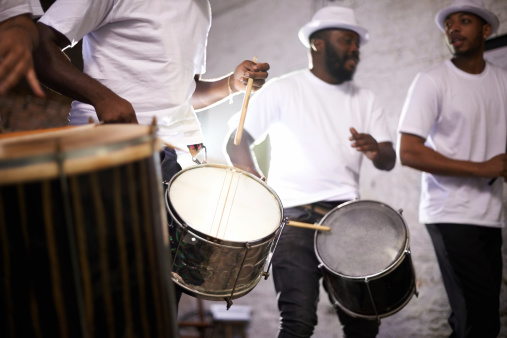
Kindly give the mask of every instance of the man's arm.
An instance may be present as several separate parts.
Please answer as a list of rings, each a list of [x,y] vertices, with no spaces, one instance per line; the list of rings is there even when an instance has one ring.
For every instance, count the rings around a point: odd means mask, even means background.
[[[245,90],[246,85],[249,78],[254,79],[253,84],[253,91],[260,89],[264,85],[265,81],[268,76],[268,71],[270,67],[268,63],[256,63],[246,60],[239,65],[235,69],[234,73],[220,79],[210,80],[202,80],[198,74],[195,78],[196,84],[196,89],[192,97],[192,106],[196,109],[200,109],[207,108],[214,104],[218,103],[230,96]]]
[[[99,120],[106,123],[137,123],[137,119],[132,105],[126,100],[118,96],[111,90],[73,66],[69,59],[61,50],[70,45],[70,41],[62,34],[48,26],[38,22],[37,27],[40,38],[39,48],[35,51],[34,58],[35,68],[42,82],[52,89],[60,93],[69,97],[94,106]]]
[[[10,18],[0,23],[0,95],[3,95],[18,82],[21,77],[25,76],[30,86],[35,94],[40,97],[44,97],[44,93],[41,88],[35,73],[32,58],[32,52],[36,49],[39,42],[39,38],[35,27],[28,13]]]
[[[357,132],[355,128],[350,128],[351,136],[349,139],[353,143],[350,145],[356,149],[356,150],[364,153],[367,158],[371,160],[374,165],[377,169],[389,171],[394,167],[396,160],[396,154],[391,142],[384,142],[378,143],[371,135]]]
[[[484,162],[476,162],[450,159],[424,145],[425,139],[415,135],[405,133],[401,133],[399,154],[402,165],[408,166],[422,171],[438,175],[453,176],[470,176],[492,178],[502,176],[507,179],[507,154],[500,154]]]
[[[226,147],[226,156],[228,156],[231,163],[236,167],[251,173],[260,178],[263,179],[264,177],[258,169],[258,164],[252,149],[252,145],[254,141],[253,137],[245,130],[243,130],[241,141],[239,145],[235,145],[234,142],[236,131],[237,130],[233,130],[228,137]]]

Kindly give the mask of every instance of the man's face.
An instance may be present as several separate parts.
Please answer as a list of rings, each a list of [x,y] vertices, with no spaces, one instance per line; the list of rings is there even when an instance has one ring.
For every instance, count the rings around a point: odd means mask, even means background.
[[[344,30],[331,30],[327,40],[325,42],[325,62],[328,72],[334,77],[342,81],[348,81],[352,79],[359,61],[359,50],[360,38],[358,34],[352,31]]]
[[[474,14],[466,12],[457,12],[448,16],[444,22],[447,44],[453,55],[458,56],[465,56],[481,50],[485,39],[489,34],[490,25],[488,24],[482,19]]]

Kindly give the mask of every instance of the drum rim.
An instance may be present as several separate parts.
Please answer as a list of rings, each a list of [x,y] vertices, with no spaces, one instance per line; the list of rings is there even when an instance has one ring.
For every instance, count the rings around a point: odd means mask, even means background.
[[[363,203],[371,203],[383,205],[395,212],[401,220],[406,230],[406,238],[402,249],[397,254],[390,265],[376,273],[364,276],[349,276],[331,269],[328,267],[321,257],[318,250],[317,239],[319,235],[319,231],[315,230],[314,241],[314,251],[319,262],[319,266],[323,267],[328,271],[341,277],[351,280],[378,279],[393,269],[401,263],[407,252],[410,252],[410,236],[408,227],[401,214],[387,204],[379,201],[368,199],[362,200],[358,199],[345,202],[328,211],[320,221],[321,224],[336,210],[351,204]]]
[[[152,156],[160,146],[160,140],[150,131],[151,127],[142,125],[121,125],[122,128],[135,129],[134,135],[127,137],[122,135],[116,140],[109,140],[105,143],[95,143],[89,144],[81,143],[77,146],[71,142],[82,141],[87,136],[92,137],[95,130],[119,129],[120,125],[107,125],[92,124],[80,126],[69,126],[64,129],[60,128],[44,130],[40,130],[39,133],[25,136],[1,139],[0,145],[21,142],[35,142],[39,139],[54,143],[55,149],[44,149],[39,153],[24,154],[20,156],[0,158],[0,172],[4,178],[0,180],[0,185],[11,184],[33,180],[53,179],[61,175],[65,176],[100,170],[127,163]],[[70,145],[63,145],[61,149],[58,149],[59,140],[70,142]],[[16,173],[21,171],[32,172],[31,176],[25,173],[18,176]],[[87,160],[85,165],[77,162]],[[40,167],[45,169],[42,171],[35,171]],[[107,156],[107,161],[102,160],[103,156]],[[90,135],[84,133],[90,131]]]
[[[189,167],[183,169],[174,175],[169,182],[164,182],[167,186],[164,195],[164,199],[166,206],[166,208],[178,225],[185,230],[191,229],[193,233],[205,240],[214,243],[232,247],[243,247],[247,244],[254,245],[262,244],[275,237],[282,227],[283,221],[283,207],[280,199],[274,190],[263,181],[254,175],[248,172],[238,168],[221,164],[217,164],[203,163],[204,164],[199,164]],[[273,195],[278,203],[280,214],[279,224],[273,232],[268,235],[252,241],[245,241],[245,242],[220,239],[204,233],[187,224],[177,213],[174,209],[168,197],[170,187],[177,177],[188,171],[198,169],[204,167],[213,167],[234,170],[246,175],[260,183]]]
[[[262,274],[260,274],[254,279],[250,282],[248,287],[239,291],[235,290],[231,296],[231,292],[227,292],[217,293],[219,292],[212,293],[208,293],[200,291],[190,287],[187,283],[181,283],[179,279],[174,276],[175,272],[171,271],[171,280],[181,288],[183,292],[191,296],[205,300],[216,301],[221,301],[225,300],[230,297],[230,299],[237,299],[242,297],[251,292],[258,284],[262,278]]]

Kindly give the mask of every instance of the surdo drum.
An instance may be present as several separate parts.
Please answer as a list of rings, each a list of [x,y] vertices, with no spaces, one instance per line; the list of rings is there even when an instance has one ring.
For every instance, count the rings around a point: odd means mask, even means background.
[[[231,300],[245,295],[255,287],[263,275],[267,279],[270,259],[284,224],[282,220],[283,210],[279,199],[272,189],[254,175],[232,167],[210,164],[191,166],[181,171],[172,178],[166,191],[166,202],[170,217],[169,231],[171,243],[172,279],[184,292],[199,298],[210,300],[225,300],[230,307]]]
[[[160,146],[150,127],[137,125],[91,125],[0,135],[0,337],[177,337],[177,327],[173,285],[169,277],[168,264],[169,247],[163,198],[158,150]]]
[[[345,203],[329,211],[319,223],[331,227],[331,231],[315,231],[315,250],[324,278],[325,285],[336,305],[353,317],[372,319],[378,319],[392,315],[402,309],[416,292],[415,275],[410,254],[408,230],[400,213],[380,202],[367,200],[359,200]]]

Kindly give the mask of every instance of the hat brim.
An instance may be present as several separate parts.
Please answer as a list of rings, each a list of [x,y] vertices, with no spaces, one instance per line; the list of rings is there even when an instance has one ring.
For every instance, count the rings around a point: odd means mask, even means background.
[[[317,21],[313,21],[306,24],[300,28],[298,35],[300,40],[306,48],[310,48],[310,44],[309,37],[315,32],[320,30],[329,29],[339,29],[350,30],[356,32],[360,37],[360,42],[362,46],[367,43],[369,39],[369,34],[366,29],[356,25],[338,24],[335,22]]]
[[[497,16],[489,10],[478,7],[466,5],[455,5],[443,9],[436,14],[435,21],[438,27],[444,32],[445,32],[444,22],[449,15],[454,13],[461,12],[467,12],[472,13],[482,18],[491,25],[491,35],[495,33],[499,26],[499,20]]]

